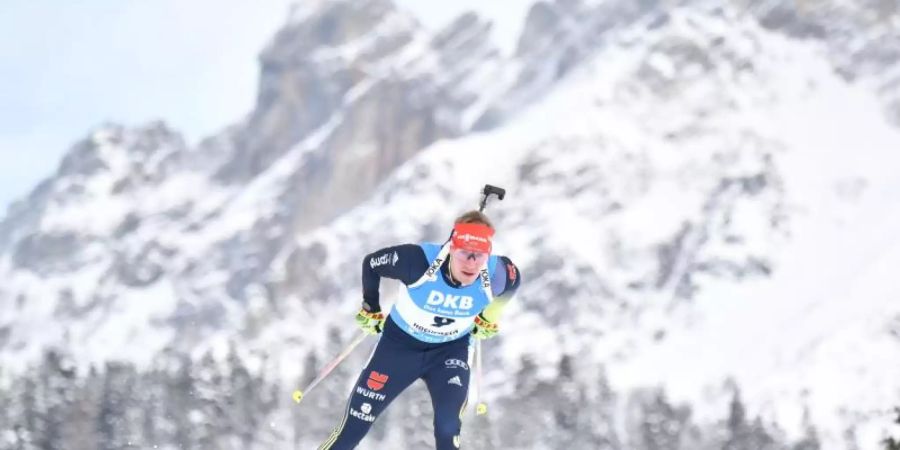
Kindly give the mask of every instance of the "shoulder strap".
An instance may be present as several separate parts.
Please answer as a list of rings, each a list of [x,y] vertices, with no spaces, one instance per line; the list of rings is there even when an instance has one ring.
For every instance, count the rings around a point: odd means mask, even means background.
[[[489,266],[490,258],[488,258],[480,270],[480,277],[483,291],[490,304],[493,300],[493,295],[491,285]]]
[[[438,273],[443,262],[446,261],[449,253],[450,242],[448,240],[441,248],[434,260],[431,262],[429,267],[417,281],[407,286],[409,288],[415,288],[429,281],[433,281],[437,280]]]
[[[427,282],[436,281],[441,266],[447,259],[450,249],[450,242],[448,241],[443,244],[440,250],[423,275],[415,282],[407,286],[408,290],[418,287]],[[489,302],[493,302],[493,295],[491,287],[491,282],[489,268],[490,258],[488,258],[479,270],[479,276],[482,289]]]

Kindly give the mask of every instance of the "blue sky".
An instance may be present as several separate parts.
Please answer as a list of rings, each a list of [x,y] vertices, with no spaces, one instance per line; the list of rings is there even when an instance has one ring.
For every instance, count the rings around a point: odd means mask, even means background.
[[[11,201],[24,197],[40,180],[52,174],[69,146],[97,125],[108,121],[134,125],[161,118],[195,142],[238,120],[253,107],[258,72],[256,56],[286,18],[290,0],[83,0],[69,3],[56,0],[4,0],[0,2],[0,184],[0,218]],[[475,0],[395,0],[402,7],[416,14],[425,26],[437,28],[469,8],[495,21],[494,35],[500,45],[510,49],[521,26],[529,0],[494,0],[486,3]]]

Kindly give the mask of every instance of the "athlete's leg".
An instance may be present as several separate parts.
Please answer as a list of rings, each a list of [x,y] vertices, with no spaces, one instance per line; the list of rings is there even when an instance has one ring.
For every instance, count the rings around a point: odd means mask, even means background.
[[[378,415],[407,387],[420,376],[422,367],[421,352],[408,348],[386,336],[382,336],[372,356],[355,384],[341,421],[326,441],[320,446],[318,450],[349,450],[355,448],[367,433]]]
[[[436,450],[454,450],[459,448],[459,444],[461,428],[461,416],[467,397],[470,375],[468,363],[468,343],[463,341],[454,343],[433,356],[429,355],[429,368],[424,378],[431,397],[434,411],[434,429],[436,446]]]

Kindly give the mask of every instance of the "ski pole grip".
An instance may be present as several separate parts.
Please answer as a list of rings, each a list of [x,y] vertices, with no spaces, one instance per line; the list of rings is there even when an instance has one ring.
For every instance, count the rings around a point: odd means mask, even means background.
[[[483,194],[487,197],[491,195],[497,195],[498,199],[502,201],[505,196],[505,189],[492,185],[486,184],[483,189]]]
[[[491,195],[496,195],[501,202],[505,196],[505,189],[492,185],[486,184],[482,191],[482,196],[481,201],[479,207],[479,211],[483,211],[485,209],[487,202]]]

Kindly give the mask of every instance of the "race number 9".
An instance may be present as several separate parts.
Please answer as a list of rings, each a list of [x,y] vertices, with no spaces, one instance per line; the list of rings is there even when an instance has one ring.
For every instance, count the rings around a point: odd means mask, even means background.
[[[455,322],[455,319],[448,318],[439,316],[434,316],[434,323],[431,325],[437,328],[449,325]]]

